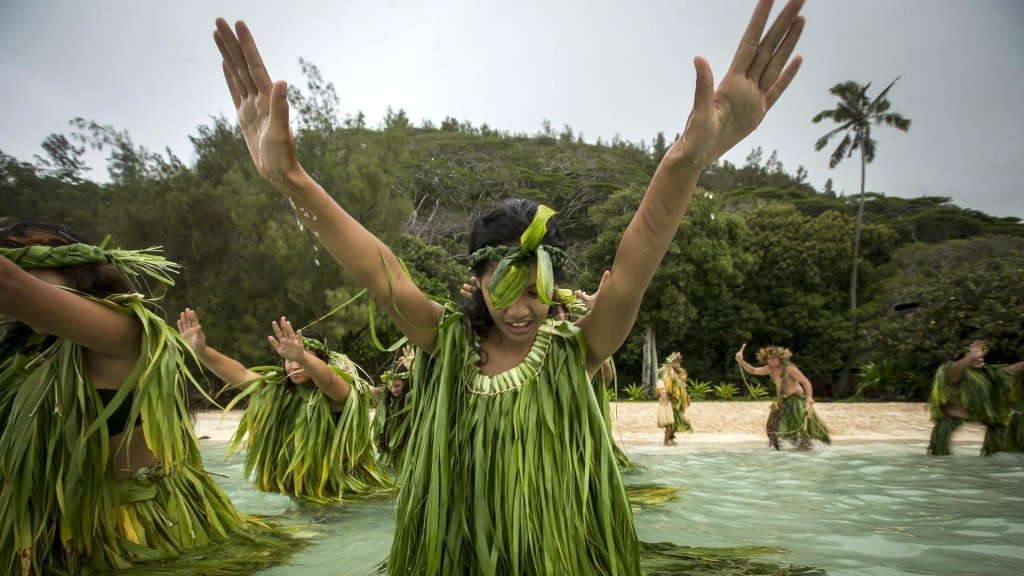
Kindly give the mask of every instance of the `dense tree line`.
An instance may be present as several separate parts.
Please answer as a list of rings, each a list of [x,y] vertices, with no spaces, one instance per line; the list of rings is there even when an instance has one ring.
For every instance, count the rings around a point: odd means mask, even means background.
[[[992,342],[995,362],[1024,356],[1024,226],[1018,218],[1000,218],[958,207],[942,196],[904,198],[866,191],[858,260],[859,328],[850,327],[848,302],[858,199],[811,187],[802,168],[788,173],[777,156],[755,149],[741,167],[723,161],[706,170],[685,221],[649,289],[631,337],[615,358],[622,384],[642,382],[645,342],[661,357],[679,349],[690,376],[703,381],[742,383],[732,356],[744,341],[752,348],[771,343],[787,346],[823,396],[852,394],[921,399],[931,371],[976,337]],[[167,257],[187,267],[158,302],[170,320],[186,306],[198,309],[211,343],[248,364],[270,363],[275,358],[265,339],[271,320],[286,315],[300,327],[318,320],[316,328],[373,375],[392,357],[373,344],[392,345],[400,335],[294,218],[295,209],[256,175],[234,122],[219,118],[195,130],[191,162],[136,146],[127,133],[78,118],[69,134],[49,136],[42,146],[46,155],[27,162],[0,153],[0,224],[32,217],[63,222],[96,242],[109,234],[112,245],[135,248],[161,245]],[[568,285],[593,291],[667,144],[661,133],[648,146],[618,140],[588,144],[568,127],[557,133],[547,123],[538,135],[508,134],[448,117],[439,125],[412,126],[403,112],[390,112],[373,128],[361,114],[343,118],[332,86],[323,82],[315,68],[306,63],[307,89],[291,91],[301,162],[346,209],[397,252],[429,295],[454,300],[467,274],[465,233],[475,212],[493,200],[516,196],[535,198],[555,208],[570,245]],[[83,159],[87,146],[106,152],[109,182],[89,180]],[[847,352],[863,370],[853,389],[834,390]]]

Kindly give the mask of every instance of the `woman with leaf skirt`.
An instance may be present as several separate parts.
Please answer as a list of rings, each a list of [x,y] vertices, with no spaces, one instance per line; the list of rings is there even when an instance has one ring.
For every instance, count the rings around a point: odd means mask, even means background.
[[[150,302],[139,292],[146,278],[170,285],[177,266],[150,250],[131,251],[92,245],[62,226],[41,222],[22,222],[0,229],[0,316],[7,324],[0,352],[0,574],[88,574],[158,563],[190,569],[247,572],[262,566],[295,544],[241,518],[227,497],[205,470],[187,408],[187,384],[194,384],[184,364],[184,347],[176,332],[150,309]],[[202,553],[215,544],[217,555]]]
[[[757,359],[763,365],[755,367],[747,363],[743,357],[743,347],[735,357],[742,370],[754,375],[770,377],[775,384],[776,398],[768,418],[766,429],[770,446],[780,451],[782,440],[800,450],[809,450],[813,448],[813,441],[831,444],[829,428],[814,410],[813,386],[809,380],[796,365],[789,361],[793,353],[787,348],[776,346],[765,346],[757,352]]]
[[[411,403],[410,377],[415,353],[411,347],[405,347],[402,354],[380,377],[381,386],[371,388],[371,392],[378,401],[372,424],[374,443],[377,449],[378,457],[383,465],[398,469],[409,436]]]
[[[245,397],[248,403],[229,446],[229,454],[245,446],[244,472],[257,490],[282,493],[320,504],[340,501],[346,496],[374,495],[393,491],[394,485],[386,473],[377,466],[371,442],[369,411],[369,385],[359,376],[357,367],[346,355],[327,349],[325,340],[316,332],[295,330],[286,317],[272,323],[273,334],[267,339],[283,360],[283,365],[248,368],[209,345],[197,315],[193,309],[185,309],[179,316],[178,329],[201,363],[227,384],[243,389],[226,408],[231,408]]]
[[[672,353],[660,367],[657,388],[659,395],[659,401],[663,407],[667,405],[668,411],[659,409],[658,426],[664,429],[663,445],[668,446],[676,444],[675,437],[677,432],[694,432],[685,411],[690,403],[686,385],[687,375],[686,371],[681,365],[681,355],[678,351]]]
[[[684,133],[667,152],[619,246],[614,262],[591,312],[575,323],[550,321],[549,309],[565,261],[564,240],[552,218],[554,210],[529,200],[504,200],[479,213],[470,233],[469,263],[482,288],[463,310],[430,300],[417,286],[394,253],[351,215],[300,166],[289,124],[286,82],[272,82],[248,27],[218,19],[214,37],[223,58],[222,66],[243,134],[258,172],[291,202],[302,224],[310,229],[331,255],[370,292],[417,350],[412,372],[412,389],[416,392],[410,440],[401,469],[395,536],[385,570],[393,574],[640,574],[640,550],[628,501],[591,379],[625,340],[636,317],[645,290],[680,225],[702,170],[754,130],[797,72],[799,58],[789,61],[803,26],[799,0],[790,1],[764,36],[772,1],[760,1],[728,72],[716,92],[708,62],[698,57],[695,103]]]
[[[931,455],[949,455],[952,435],[965,421],[974,421],[984,424],[986,428],[981,454],[986,455],[1003,451],[1024,451],[1022,426],[1019,417],[1011,408],[1015,388],[1019,391],[1019,380],[1024,369],[1024,361],[1008,366],[985,365],[986,345],[980,341],[974,341],[970,345],[966,354],[958,360],[945,363],[936,371],[929,399],[929,406],[933,427],[927,453]]]

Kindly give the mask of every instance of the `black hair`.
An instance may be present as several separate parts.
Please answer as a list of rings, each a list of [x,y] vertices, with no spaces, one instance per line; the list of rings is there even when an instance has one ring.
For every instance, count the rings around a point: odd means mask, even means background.
[[[540,204],[532,199],[504,199],[491,205],[475,219],[471,230],[469,244],[469,255],[483,247],[507,245],[518,246],[520,237],[532,222]],[[482,287],[473,291],[472,298],[463,300],[463,310],[472,327],[477,334],[484,334],[494,323],[484,300]],[[566,244],[553,217],[547,221],[547,231],[541,243],[565,250]],[[473,275],[477,278],[481,278],[489,263],[485,261],[472,268]],[[554,279],[557,284],[564,276],[563,267],[554,267]]]
[[[126,277],[112,265],[95,263],[61,267],[52,269],[67,279],[71,289],[96,297],[104,298],[113,294],[122,294],[134,292]],[[63,225],[42,221],[22,221],[0,228],[0,247],[9,248],[21,248],[29,246],[63,246],[73,244],[92,244]]]

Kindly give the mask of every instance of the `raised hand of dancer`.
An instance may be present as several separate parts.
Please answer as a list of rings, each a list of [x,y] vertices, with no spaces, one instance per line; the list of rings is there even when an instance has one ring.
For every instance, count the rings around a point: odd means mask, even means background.
[[[186,307],[179,315],[177,322],[177,327],[181,336],[197,355],[201,356],[207,348],[207,341],[200,322],[194,310]]]
[[[591,310],[598,298],[601,288],[610,275],[610,271],[606,270],[602,275],[598,288],[596,291],[590,294],[578,289],[574,291],[574,296],[582,301],[587,310]]]
[[[966,356],[973,362],[983,361],[984,356],[988,353],[984,343],[979,340],[975,340],[970,345]]]
[[[251,34],[244,22],[237,22],[234,31],[224,18],[217,18],[214,39],[223,57],[222,67],[225,79],[238,115],[239,125],[258,173],[271,182],[280,182],[291,176],[300,174],[302,170],[296,155],[294,139],[289,126],[289,108],[286,96],[288,87],[285,81],[272,82]]]
[[[280,321],[272,321],[273,336],[268,336],[268,340],[277,353],[284,359],[299,363],[303,360],[306,350],[302,337],[301,330],[294,330],[293,327],[286,317],[282,316]]]
[[[746,344],[747,343],[744,343],[736,354],[735,356],[735,360],[741,364],[744,360],[744,352]]]
[[[799,69],[802,59],[798,56],[789,61],[804,26],[804,18],[798,15],[804,0],[790,0],[766,34],[762,34],[773,4],[772,0],[759,0],[728,71],[715,91],[713,87],[713,77],[709,64],[701,56],[694,59],[697,75],[694,105],[683,136],[675,142],[666,155],[668,159],[677,158],[692,166],[703,167],[715,161],[753,131],[786,89]]]

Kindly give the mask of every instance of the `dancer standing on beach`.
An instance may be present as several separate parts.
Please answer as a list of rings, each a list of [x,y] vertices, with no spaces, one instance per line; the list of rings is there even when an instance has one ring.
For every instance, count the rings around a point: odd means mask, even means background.
[[[394,490],[394,484],[376,463],[372,447],[367,384],[360,377],[356,366],[347,356],[327,348],[325,340],[315,332],[294,330],[287,317],[271,323],[274,334],[267,339],[282,359],[282,365],[248,368],[209,345],[195,310],[187,308],[178,316],[178,330],[201,362],[226,384],[244,389],[228,407],[247,397],[248,403],[229,446],[229,454],[243,446],[246,450],[244,472],[258,491],[283,493],[317,503],[337,502],[347,495],[365,495]]]
[[[687,390],[687,374],[681,363],[681,353],[677,351],[670,354],[659,370],[659,377],[656,388],[659,396],[658,426],[664,429],[663,445],[668,446],[676,444],[676,432],[693,432],[692,426],[685,412],[690,403],[690,399]]]
[[[575,323],[548,321],[553,292],[565,261],[564,242],[548,208],[528,200],[502,201],[481,212],[470,232],[469,262],[482,287],[462,313],[425,297],[392,251],[351,216],[300,166],[288,122],[287,85],[271,81],[248,27],[218,19],[215,39],[224,59],[223,70],[253,162],[260,174],[294,204],[298,215],[330,253],[383,306],[404,335],[419,349],[413,366],[414,426],[402,467],[395,533],[386,569],[393,574],[640,574],[640,551],[629,504],[590,379],[624,342],[635,320],[645,290],[678,229],[702,170],[753,131],[796,74],[801,59],[789,60],[803,27],[799,0],[789,2],[762,38],[773,2],[761,0],[726,75],[716,91],[708,63],[695,58],[697,78],[694,107],[682,136],[668,150],[619,246],[607,281],[590,313]]]
[[[1018,417],[1012,421],[1011,433],[1007,434],[1007,425],[1011,417],[1014,380],[1019,380],[1024,369],[1024,361],[1008,366],[985,365],[985,356],[988,352],[987,346],[981,341],[973,341],[961,359],[945,363],[936,371],[929,399],[930,416],[934,423],[927,452],[931,455],[949,455],[951,438],[956,429],[967,421],[979,422],[987,426],[981,453],[987,455],[1005,450],[1024,451],[1024,430]]]
[[[827,444],[831,443],[828,427],[814,410],[813,386],[797,366],[790,361],[792,354],[788,348],[777,346],[766,346],[757,351],[757,359],[763,365],[755,367],[745,361],[743,355],[744,345],[736,354],[735,358],[742,369],[751,374],[761,376],[770,376],[775,385],[776,395],[766,426],[770,446],[777,450],[781,449],[780,440],[786,441],[800,450],[810,450],[813,446],[812,441],[816,440]]]

